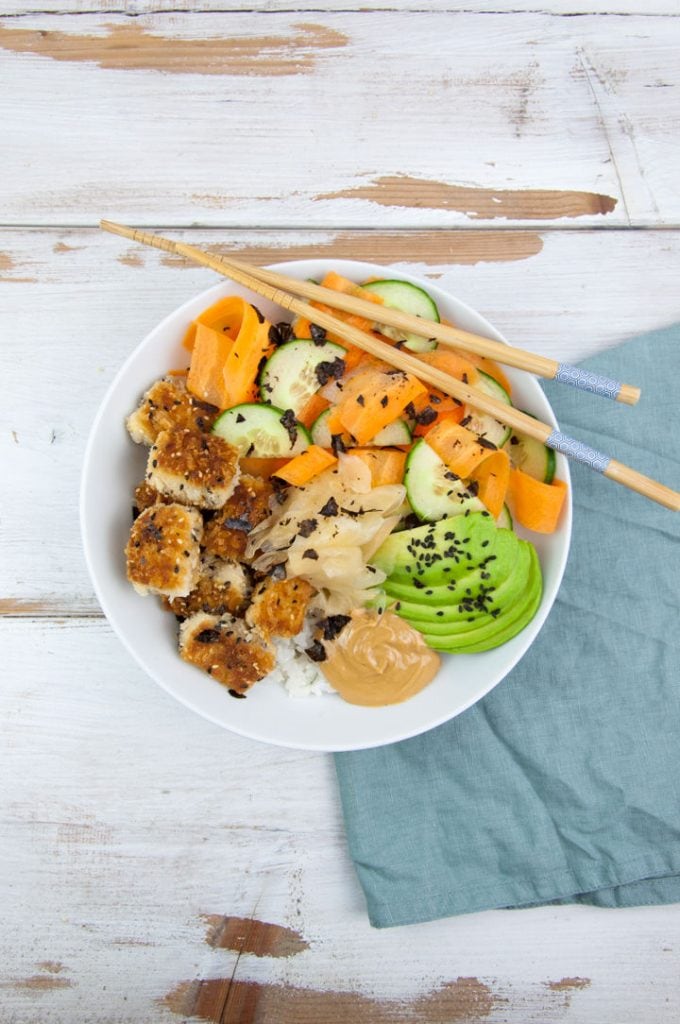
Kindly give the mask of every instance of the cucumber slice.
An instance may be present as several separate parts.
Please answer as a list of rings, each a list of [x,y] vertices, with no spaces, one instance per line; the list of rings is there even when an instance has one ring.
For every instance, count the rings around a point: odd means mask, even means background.
[[[479,435],[484,437],[499,448],[503,446],[509,438],[512,431],[510,427],[491,416],[477,411],[473,409],[468,417],[463,420],[463,424],[470,430]],[[478,380],[474,386],[486,394],[508,405],[512,405],[511,399],[507,391],[491,376],[480,370]]]
[[[554,450],[548,447],[538,440],[512,429],[508,438],[503,447],[508,453],[512,466],[519,469],[540,481],[549,484],[553,482],[556,466],[556,458]]]
[[[496,519],[496,525],[501,528],[513,530],[514,526],[511,514],[507,504],[504,504],[502,509],[499,515]]]
[[[409,445],[412,440],[412,436],[411,431],[407,423],[402,419],[397,419],[380,430],[367,444],[371,446],[390,446]]]
[[[381,297],[385,306],[439,323],[440,318],[437,306],[429,295],[423,289],[408,282],[396,280],[378,280],[362,285],[362,288]],[[421,352],[431,350],[436,347],[436,341],[425,338],[413,333],[400,331],[399,329],[381,325],[381,333],[397,340],[406,339],[405,347],[413,351]],[[375,318],[379,323],[379,315]]]
[[[321,413],[314,421],[311,426],[310,431],[312,442],[319,447],[328,448],[332,448],[332,438],[331,433],[327,425],[328,420],[333,408],[328,408]]]
[[[223,438],[239,450],[240,455],[261,458],[285,458],[300,454],[308,448],[310,440],[309,435],[305,428],[295,420],[291,410],[283,410],[269,405],[245,403],[227,410],[218,417],[212,428],[212,432]]]
[[[469,493],[459,479],[453,479],[445,464],[424,439],[416,443],[409,455],[406,463],[404,479],[407,498],[414,512],[421,520],[434,521],[470,511],[485,511],[485,507],[481,501]]]
[[[374,447],[407,445],[411,443],[412,437],[408,424],[404,420],[398,419],[385,427],[371,440],[367,444]],[[332,410],[329,408],[320,414],[311,426],[311,435],[313,443],[321,447],[328,448],[332,445],[331,433],[327,426],[328,420]]]
[[[326,342],[319,345],[310,340],[294,339],[278,347],[265,364],[260,375],[259,383],[262,400],[277,408],[290,409],[297,415],[320,387],[330,379],[339,377],[344,370],[344,361],[341,365],[336,360],[342,361],[347,351],[336,343]]]

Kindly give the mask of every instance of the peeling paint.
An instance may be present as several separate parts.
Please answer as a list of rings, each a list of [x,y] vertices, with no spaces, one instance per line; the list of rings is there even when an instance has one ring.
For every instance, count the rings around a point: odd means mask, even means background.
[[[117,261],[125,266],[134,267],[139,267],[144,266],[144,261],[139,253],[134,251],[132,251],[117,257]]]
[[[363,1024],[402,1024],[406,1021],[421,1021],[430,1024],[468,1024],[488,1018],[497,1006],[506,1001],[496,996],[489,986],[475,978],[461,978],[443,985],[428,995],[408,1000],[381,1000],[352,992],[322,991],[265,983],[233,981],[227,977],[180,983],[161,1001],[161,1005],[180,1016],[191,1016],[221,1024],[252,1024],[256,1021],[276,1020],[277,1024],[298,1024],[302,1021],[321,1021],[340,1024],[353,1021]]]
[[[72,246],[67,244],[63,242],[56,242],[53,247],[53,252],[56,254],[62,254],[70,252],[77,251],[84,248],[83,246]]]
[[[80,35],[54,31],[0,27],[0,48],[18,54],[27,54],[73,63],[94,62],[101,68],[117,70],[149,70],[175,74],[275,76],[294,75],[313,70],[319,52],[345,46],[349,39],[344,34],[321,25],[301,23],[293,26],[294,32],[288,36],[266,36],[218,37],[206,39],[189,39],[151,34],[140,24],[109,24],[104,35]]]
[[[591,984],[591,980],[587,978],[577,977],[564,977],[558,981],[548,982],[547,987],[553,991],[560,991],[589,988]]]
[[[42,970],[52,974],[59,974],[65,969],[64,964],[59,961],[46,960],[39,962],[37,966]]]
[[[38,279],[31,277],[23,277],[5,276],[5,272],[10,272],[16,268],[17,264],[14,258],[8,252],[0,252],[0,282],[7,283],[35,283]]]
[[[203,915],[203,920],[207,923],[206,942],[212,947],[232,950],[241,953],[251,953],[259,957],[288,957],[299,953],[309,948],[309,943],[295,930],[279,925],[252,919],[217,915]]]
[[[540,234],[527,231],[451,231],[340,232],[332,238],[298,245],[278,246],[265,243],[241,247],[221,244],[200,246],[206,251],[218,255],[233,255],[252,263],[267,264],[286,260],[322,257],[344,258],[390,264],[402,262],[434,265],[475,264],[481,262],[501,262],[527,259],[541,252],[543,244]],[[176,268],[196,268],[195,264],[176,254],[166,254],[160,259],[163,265]]]
[[[573,994],[577,991],[590,988],[591,982],[589,978],[575,977],[565,977],[557,981],[546,982],[546,987],[552,992],[562,997],[561,1006],[565,1009],[570,1008]]]
[[[27,991],[34,993],[45,992],[73,987],[73,982],[66,978],[57,977],[47,974],[42,974],[32,976],[3,984],[1,987]]]
[[[316,200],[351,199],[367,200],[383,206],[457,211],[465,214],[473,220],[488,219],[540,220],[551,221],[558,218],[574,218],[590,215],[607,214],[614,210],[618,200],[606,195],[581,191],[540,189],[505,190],[448,184],[440,181],[414,178],[407,175],[382,176],[367,184],[318,195]]]

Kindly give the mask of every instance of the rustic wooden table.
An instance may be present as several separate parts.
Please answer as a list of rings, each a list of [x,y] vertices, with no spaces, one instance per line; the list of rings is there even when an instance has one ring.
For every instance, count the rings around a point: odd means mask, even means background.
[[[101,616],[81,556],[77,510],[80,465],[91,419],[119,363],[166,313],[213,281],[210,272],[103,235],[95,227],[101,215],[169,231],[203,245],[230,248],[257,262],[315,254],[380,260],[433,278],[487,315],[513,342],[571,360],[678,319],[680,235],[680,20],[677,0],[515,0],[510,11],[490,0],[360,0],[264,0],[0,0],[0,298],[2,313],[2,543],[0,597],[2,652],[0,1021],[4,1024],[212,1021],[237,1022],[568,1022],[676,1022],[680,1015],[680,906],[605,911],[576,906],[490,913],[379,932],[370,928],[346,848],[331,757],[264,746],[224,732],[176,704],[136,667]],[[615,486],[603,481],[603,502]]]

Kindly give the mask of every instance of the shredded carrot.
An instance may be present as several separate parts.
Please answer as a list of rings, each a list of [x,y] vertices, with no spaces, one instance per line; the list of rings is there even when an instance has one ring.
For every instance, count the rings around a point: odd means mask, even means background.
[[[187,389],[197,397],[222,409],[227,408],[229,401],[223,375],[224,367],[230,350],[234,343],[230,335],[209,328],[202,324],[196,324],[195,335],[187,381]]]
[[[311,479],[337,462],[336,456],[321,447],[311,444],[306,451],[292,459],[285,465],[272,474],[296,486],[302,486]]]
[[[297,414],[297,418],[305,427],[309,428],[322,412],[326,410],[330,404],[327,399],[323,398],[320,394],[314,394]]]
[[[238,307],[234,305],[234,297],[226,297],[218,301],[201,312],[189,327],[183,340],[184,347],[188,349],[193,350],[198,324],[202,324],[219,332],[228,334],[232,339],[236,337],[240,320]],[[236,302],[242,303],[243,299]]]
[[[482,460],[471,474],[470,479],[478,485],[477,495],[495,519],[502,511],[508,489],[510,470],[510,462],[507,453],[501,449],[490,453]]]
[[[451,349],[445,348],[439,348],[428,352],[412,353],[417,359],[457,379],[474,386],[480,377],[474,363]]]
[[[195,321],[190,323],[184,336],[182,342],[184,348],[191,352],[193,350],[196,332],[196,324]]]
[[[464,427],[450,420],[442,420],[426,435],[426,442],[439,456],[451,471],[461,478],[468,478],[481,462],[498,450],[494,448],[488,448],[480,444],[478,436]]]
[[[403,481],[407,452],[391,448],[364,448],[358,447],[349,449],[347,454],[361,459],[370,468],[372,485],[376,487],[388,484],[399,484]]]
[[[184,367],[186,368],[180,369],[172,369],[167,372],[169,376],[179,377],[183,377],[187,376],[188,372],[188,368]]]
[[[426,388],[416,377],[398,370],[386,369],[374,364],[355,374],[343,388],[342,397],[337,406],[337,418],[342,426],[361,444],[365,444],[377,435],[380,430],[399,417],[407,405],[426,392]]]
[[[296,339],[311,339],[311,321],[298,315],[293,321],[291,325]]]
[[[259,394],[256,381],[261,361],[273,351],[274,347],[269,337],[271,324],[265,319],[261,324],[253,307],[242,299],[235,298],[234,301],[241,304],[241,317],[233,343],[229,351],[223,370],[224,385],[229,407],[246,402],[259,400]]]
[[[526,528],[540,533],[552,533],[557,527],[567,492],[566,484],[560,480],[555,480],[550,484],[544,483],[518,469],[510,469],[509,502],[514,517]]]
[[[441,420],[426,436],[426,442],[439,456],[451,472],[461,478],[477,484],[477,493],[480,499],[494,516],[500,515],[508,488],[510,469],[509,457],[505,451],[483,445],[475,434],[451,420]]]
[[[240,469],[242,473],[260,477],[268,478],[291,460],[278,458],[263,458],[242,456],[239,460]]]

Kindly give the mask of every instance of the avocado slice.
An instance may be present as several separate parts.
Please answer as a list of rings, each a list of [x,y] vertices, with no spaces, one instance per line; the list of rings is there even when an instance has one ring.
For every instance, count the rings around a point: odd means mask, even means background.
[[[417,603],[417,596],[410,601],[399,601],[399,613],[418,629],[438,635],[455,634],[469,631],[486,623],[492,624],[521,600],[529,583],[531,570],[531,546],[526,542],[518,541],[518,557],[515,561],[511,572],[501,581],[492,587],[491,582],[482,581],[480,586],[486,586],[483,592],[480,587],[469,594],[448,591],[446,600],[437,607]]]
[[[519,633],[531,621],[539,607],[542,595],[542,575],[535,549],[531,546],[531,557],[532,567],[523,598],[504,615],[502,614],[491,624],[477,629],[473,628],[467,633],[446,636],[436,635],[421,628],[425,641],[434,649],[449,653],[477,653],[497,647],[506,642]],[[413,622],[414,628],[419,627]]]
[[[496,529],[492,539],[481,550],[473,548],[472,544],[466,545],[464,550],[471,553],[471,559],[456,563],[452,559],[440,567],[443,574],[446,569],[452,570],[444,575],[445,583],[436,585],[427,576],[410,576],[406,582],[390,576],[384,585],[385,592],[395,599],[439,608],[447,604],[457,604],[466,596],[478,594],[482,586],[496,588],[513,572],[521,551],[519,539],[512,531]],[[438,565],[436,571],[441,571]]]
[[[396,582],[408,583],[410,579],[416,578],[428,585],[445,585],[458,565],[463,572],[472,558],[472,551],[482,552],[494,542],[496,529],[495,522],[488,512],[476,512],[446,519],[411,530],[403,531],[389,536],[372,558],[372,564],[384,571],[387,577]]]
[[[429,646],[440,651],[467,653],[491,649],[511,638],[528,624],[540,604],[542,589],[541,569],[536,550],[530,542],[521,540],[510,530],[499,528],[488,514],[481,512],[443,520],[389,537],[374,556],[373,563],[388,574],[382,589],[391,608],[422,633]]]

